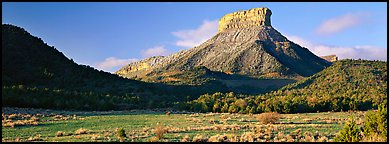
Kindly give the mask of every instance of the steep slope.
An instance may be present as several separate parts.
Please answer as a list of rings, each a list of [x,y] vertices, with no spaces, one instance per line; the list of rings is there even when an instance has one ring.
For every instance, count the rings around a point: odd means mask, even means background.
[[[121,78],[117,76],[106,72],[100,71],[85,65],[79,65],[73,62],[52,46],[49,46],[40,39],[31,35],[22,28],[13,25],[3,24],[2,29],[2,102],[3,106],[34,107],[59,108],[92,109],[117,109],[120,102],[132,108],[133,102],[124,99],[135,96],[145,97],[153,94],[142,87],[148,87],[146,83]],[[112,97],[105,96],[110,94]]]
[[[195,99],[200,95],[208,92],[225,91],[229,91],[223,84],[217,83],[212,83],[202,86],[185,86],[187,85],[174,86],[155,83],[148,83],[122,78],[116,75],[97,70],[91,67],[77,64],[53,47],[48,45],[38,37],[33,36],[22,28],[13,25],[3,24],[2,29],[2,106],[33,107],[45,108],[70,109],[106,110],[115,109],[152,108],[165,107],[171,106],[174,102]],[[203,73],[208,74],[208,70]]]
[[[293,78],[310,76],[320,71],[331,64],[310,52],[307,48],[304,48],[290,41],[271,26],[270,17],[272,12],[267,8],[256,8],[245,11],[231,13],[224,16],[219,22],[219,30],[217,34],[202,44],[196,47],[176,53],[166,57],[156,57],[130,64],[122,68],[115,73],[118,75],[132,79],[139,79],[145,81],[152,81],[169,82],[170,76],[190,70],[196,67],[203,66],[212,71],[222,72],[226,74],[233,74],[257,78]]]
[[[198,99],[188,103],[187,102],[185,107],[180,107],[192,110],[199,111],[230,112],[257,113],[275,111],[282,113],[300,113],[305,112],[328,111],[366,110],[374,108],[381,104],[387,104],[387,62],[379,61],[357,60],[351,60],[347,59],[334,62],[331,66],[312,76],[298,82],[286,86],[278,90],[261,95],[255,96],[247,96],[237,95],[233,93],[216,93],[212,95],[203,95]],[[202,109],[215,107],[220,109]],[[243,103],[246,107],[239,107]],[[227,108],[221,108],[225,106]]]
[[[73,90],[93,88],[93,85],[99,86],[94,90],[103,92],[107,90],[100,88],[107,87],[114,82],[127,82],[132,84],[134,88],[139,82],[132,80],[126,80],[106,72],[100,71],[85,65],[79,65],[66,57],[60,52],[52,46],[49,46],[40,39],[31,35],[22,28],[6,24],[2,24],[2,85],[10,85],[41,86],[53,88],[57,87],[75,89]],[[123,88],[124,92],[128,90],[128,88]]]

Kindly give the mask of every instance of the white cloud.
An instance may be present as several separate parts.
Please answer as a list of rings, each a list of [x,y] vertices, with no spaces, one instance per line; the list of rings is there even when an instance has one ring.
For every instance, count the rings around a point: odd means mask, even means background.
[[[141,52],[143,56],[147,58],[153,56],[164,56],[168,54],[167,51],[168,50],[163,47],[165,46],[155,46],[157,47],[150,48],[146,50],[144,50]]]
[[[367,21],[369,14],[367,13],[349,13],[338,17],[332,18],[325,21],[316,29],[316,34],[323,35],[328,35],[336,33],[348,28],[355,26]]]
[[[297,36],[287,36],[288,39],[300,45],[301,46],[308,48],[310,51],[319,56],[323,56],[330,55],[334,54],[338,56],[339,59],[344,59],[348,58],[353,59],[357,59],[362,58],[360,59],[377,60],[382,60],[386,61],[387,59],[387,48],[382,48],[374,46],[368,45],[358,46],[332,46],[321,44],[317,44],[309,41]]]
[[[201,26],[196,29],[180,30],[181,31],[172,32],[172,34],[180,39],[176,43],[177,46],[188,47],[193,47],[198,45],[204,42],[210,38],[215,34],[217,33],[218,24],[218,20],[208,21],[209,20],[204,20]]]
[[[119,59],[114,57],[110,57],[108,58],[107,58],[103,61],[97,64],[97,68],[105,71],[112,72],[119,70],[119,68],[120,68],[132,62],[138,61],[138,59]]]

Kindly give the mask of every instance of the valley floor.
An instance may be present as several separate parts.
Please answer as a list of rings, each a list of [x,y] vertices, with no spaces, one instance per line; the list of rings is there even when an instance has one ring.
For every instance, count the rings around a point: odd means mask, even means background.
[[[67,142],[96,141],[163,141],[167,142],[188,141],[293,141],[332,141],[338,132],[343,126],[348,118],[355,117],[358,125],[362,125],[365,111],[347,112],[327,112],[295,114],[282,114],[279,120],[273,124],[261,124],[257,114],[200,113],[178,113],[166,114],[161,111],[116,111],[92,112],[70,111],[60,111],[40,109],[31,109],[2,107],[2,141],[63,141]],[[125,138],[119,138],[117,128],[122,128],[125,132]],[[160,138],[157,138],[157,133]]]

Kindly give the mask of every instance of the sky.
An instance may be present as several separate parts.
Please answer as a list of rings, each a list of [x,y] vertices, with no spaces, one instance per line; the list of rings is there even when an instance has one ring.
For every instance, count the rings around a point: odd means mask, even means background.
[[[387,2],[356,2],[352,3],[328,2],[111,2],[2,2],[2,23],[15,25],[25,29],[34,36],[42,38],[48,45],[53,46],[78,64],[89,65],[97,69],[109,72],[114,72],[131,62],[138,61],[153,56],[161,55],[166,56],[199,45],[216,34],[219,19],[228,13],[262,7],[268,7],[272,12],[271,20],[272,26],[293,42],[307,48],[315,54],[321,56],[335,54],[341,59],[349,58],[354,59],[382,60],[387,62]]]

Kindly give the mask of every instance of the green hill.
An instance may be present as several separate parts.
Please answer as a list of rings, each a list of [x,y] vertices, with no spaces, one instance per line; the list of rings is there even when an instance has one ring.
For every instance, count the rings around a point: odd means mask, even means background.
[[[69,109],[103,110],[116,109],[152,108],[167,107],[177,101],[181,101],[196,98],[204,92],[216,92],[216,89],[223,92],[223,87],[212,88],[218,84],[199,86],[173,86],[155,83],[149,83],[126,79],[113,74],[97,70],[89,66],[83,65],[79,65],[66,57],[60,52],[52,46],[48,46],[43,40],[30,34],[22,28],[13,25],[3,24],[2,27],[2,105],[6,106]]]
[[[207,94],[202,96],[196,100],[178,106],[182,109],[190,109],[196,111],[231,112],[256,113],[272,111],[276,111],[282,113],[294,113],[305,112],[328,111],[365,110],[375,108],[382,103],[387,104],[387,62],[380,61],[354,60],[347,59],[334,62],[333,65],[314,75],[305,79],[286,86],[278,90],[261,95],[253,96],[239,95],[232,93],[216,93],[211,95]]]
[[[3,24],[2,29],[2,101],[3,106],[34,107],[57,108],[94,109],[113,109],[118,108],[118,103],[124,103],[120,105],[126,108],[131,107],[135,107],[135,100],[141,97],[147,97],[154,93],[147,91],[147,87],[154,87],[154,86],[141,82],[121,78],[115,75],[106,72],[100,71],[88,66],[76,64],[73,60],[67,58],[63,54],[53,47],[49,46],[40,39],[31,35],[22,28],[11,25]]]

